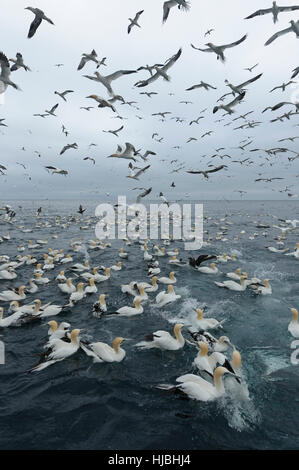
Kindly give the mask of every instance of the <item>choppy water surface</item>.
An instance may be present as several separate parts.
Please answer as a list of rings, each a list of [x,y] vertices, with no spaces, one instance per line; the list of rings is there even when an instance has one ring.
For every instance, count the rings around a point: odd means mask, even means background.
[[[60,314],[57,318],[83,330],[82,334],[95,341],[111,342],[117,335],[135,340],[123,344],[128,354],[122,363],[95,364],[80,350],[72,357],[35,374],[25,372],[36,363],[47,337],[46,321],[39,323],[0,331],[1,339],[6,345],[6,364],[0,366],[1,383],[0,392],[0,449],[258,449],[299,449],[299,367],[290,364],[292,338],[286,329],[291,318],[289,307],[299,307],[299,263],[295,258],[269,252],[264,246],[276,246],[274,238],[282,232],[272,226],[282,224],[276,217],[284,219],[299,219],[299,210],[297,201],[275,202],[230,202],[218,201],[205,203],[204,215],[210,217],[204,227],[214,239],[210,245],[199,252],[215,254],[238,252],[238,261],[220,265],[221,272],[232,272],[239,266],[251,277],[269,278],[273,291],[272,296],[257,296],[249,290],[240,293],[223,290],[215,286],[213,280],[224,280],[223,274],[208,276],[193,271],[188,267],[174,267],[178,279],[175,289],[182,299],[158,311],[148,302],[143,315],[133,318],[94,318],[91,312],[98,293],[81,301],[72,309]],[[154,388],[159,383],[175,383],[176,377],[193,370],[191,366],[196,353],[190,344],[175,352],[162,352],[158,350],[136,351],[134,344],[146,334],[159,329],[172,330],[172,325],[168,320],[186,315],[199,304],[207,304],[209,316],[227,320],[223,331],[242,354],[244,375],[250,396],[250,401],[227,380],[226,387],[235,389],[225,397],[212,403],[203,403],[182,399]],[[31,239],[48,239],[48,246],[32,251],[39,260],[49,247],[70,252],[77,263],[84,260],[84,253],[73,253],[68,242],[81,237],[86,241],[95,237],[94,227],[80,230],[80,222],[64,229],[54,224],[54,216],[67,217],[76,214],[79,202],[60,201],[10,202],[17,213],[14,225],[0,224],[0,236],[9,230],[12,239],[0,245],[1,253],[15,258],[17,245]],[[132,298],[121,293],[119,285],[133,280],[147,281],[147,265],[138,244],[131,244],[128,260],[123,260],[123,270],[112,273],[110,281],[97,285],[99,292],[108,292],[107,303],[109,311],[131,303]],[[26,298],[25,304],[39,297],[43,303],[51,301],[62,306],[69,298],[59,292],[54,279],[62,267],[58,265],[45,275],[54,281]],[[112,247],[105,250],[88,252],[90,264],[110,266],[118,261],[118,252],[122,242],[113,240]],[[34,267],[26,266],[17,270],[18,278],[12,282],[0,281],[0,290],[28,283]],[[43,207],[41,222],[50,221],[52,227],[36,228],[30,233],[22,233],[16,226],[34,227],[36,208]],[[285,244],[292,252],[298,239],[298,229],[287,233]],[[171,270],[167,257],[159,257],[162,275],[168,275]],[[179,247],[182,259],[197,253],[183,252],[183,242],[171,243],[170,248]],[[255,227],[258,221],[271,224],[267,237],[262,235],[263,229]],[[81,202],[87,209],[85,214],[93,216],[96,202]],[[227,227],[226,241],[215,241],[215,234]],[[237,241],[232,239],[243,230],[247,232]],[[253,241],[248,239],[255,231],[259,234]],[[58,232],[58,239],[51,238],[54,232]],[[149,294],[153,300],[156,294]]]

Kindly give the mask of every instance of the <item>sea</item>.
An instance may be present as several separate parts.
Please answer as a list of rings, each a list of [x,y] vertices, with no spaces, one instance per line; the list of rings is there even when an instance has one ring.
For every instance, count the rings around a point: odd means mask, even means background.
[[[125,305],[132,305],[132,297],[121,292],[120,285],[133,281],[148,281],[147,266],[138,241],[128,246],[121,240],[109,240],[112,245],[104,250],[88,250],[88,241],[95,238],[95,208],[101,201],[52,200],[18,201],[1,200],[0,207],[9,204],[16,213],[12,224],[5,223],[0,216],[0,236],[9,231],[11,239],[0,244],[0,254],[16,260],[18,244],[27,246],[27,240],[48,239],[47,245],[23,253],[29,253],[40,261],[49,248],[60,249],[72,255],[75,263],[88,259],[91,266],[110,266],[120,260],[118,253],[121,246],[129,253],[121,271],[112,271],[110,280],[97,285],[99,293],[84,299],[52,319],[69,322],[72,328],[80,328],[82,337],[94,342],[101,341],[111,344],[116,335],[131,339],[123,344],[127,356],[121,363],[95,363],[81,350],[69,358],[39,372],[27,373],[36,364],[47,340],[47,320],[12,328],[0,328],[0,339],[5,347],[5,363],[0,365],[0,449],[157,450],[299,449],[299,366],[291,362],[293,336],[287,331],[291,317],[290,308],[299,308],[299,260],[281,253],[270,252],[266,247],[277,246],[275,238],[281,235],[283,226],[293,228],[285,232],[284,247],[293,252],[299,239],[299,230],[283,221],[299,219],[299,201],[203,201],[204,239],[212,238],[210,244],[196,251],[185,251],[182,240],[176,240],[165,247],[167,252],[177,247],[183,260],[203,254],[236,254],[236,260],[218,264],[218,275],[206,275],[195,271],[188,265],[174,267],[176,279],[175,292],[181,296],[179,300],[161,309],[154,307],[155,294],[150,294],[150,301],[144,304],[144,314],[131,318],[102,316],[99,320],[92,315],[92,307],[100,293],[106,293],[108,312]],[[135,345],[149,333],[159,330],[172,332],[174,319],[186,317],[198,307],[204,305],[206,316],[224,320],[223,330],[211,332],[216,336],[226,335],[242,356],[241,385],[229,377],[225,381],[226,395],[212,402],[201,402],[158,389],[157,384],[176,384],[176,378],[187,373],[197,373],[192,364],[197,352],[189,343],[178,351],[138,350]],[[250,288],[238,293],[217,287],[213,281],[225,281],[225,273],[235,271],[239,266],[249,277],[268,278],[272,288],[272,295],[256,295]],[[52,281],[26,297],[24,304],[39,298],[44,303],[50,302],[60,305],[68,304],[68,296],[60,293],[55,278],[63,267],[57,263],[54,269],[45,273]],[[0,291],[26,284],[32,276],[33,265],[17,268],[17,279],[10,281],[0,280]],[[158,258],[162,276],[167,276],[173,267],[167,256]],[[75,253],[70,244],[81,238],[84,249]],[[148,244],[151,253],[153,245],[164,246],[162,240],[150,240]],[[80,203],[86,210],[83,215],[77,213]],[[7,316],[8,302],[0,302]],[[182,334],[190,340],[187,329],[183,327]],[[42,208],[40,217],[36,219],[36,210]],[[92,223],[86,223],[86,217],[92,218]],[[222,232],[220,239],[215,239],[218,232]],[[33,230],[23,233],[24,228]],[[58,239],[51,238],[56,232]],[[260,224],[270,225],[264,229]]]

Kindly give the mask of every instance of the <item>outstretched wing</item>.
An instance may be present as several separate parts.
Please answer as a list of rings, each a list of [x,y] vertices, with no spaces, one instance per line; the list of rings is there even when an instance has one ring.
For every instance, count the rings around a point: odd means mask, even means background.
[[[279,37],[292,31],[292,28],[290,27],[276,33],[272,36],[270,38],[265,44],[265,46],[269,45],[270,44],[274,41]]]
[[[237,41],[227,45],[220,46],[221,49],[225,49],[234,47],[240,44],[246,40],[247,36],[247,34],[245,34],[242,38]]]
[[[163,23],[165,23],[169,15],[170,10],[173,6],[177,5],[177,4],[176,0],[168,0],[170,1],[165,1],[163,5]]]
[[[231,102],[226,106],[232,107],[235,106],[238,102],[242,101],[246,94],[246,92],[243,92],[243,93],[239,95]]]
[[[114,80],[124,75],[135,73],[138,72],[135,70],[120,70],[113,73],[105,77],[109,80]]]
[[[28,34],[28,38],[32,38],[34,35],[37,29],[40,25],[42,21],[42,17],[36,16],[35,17],[30,26],[30,28]]]
[[[251,19],[257,16],[262,16],[272,12],[272,8],[268,8],[270,9],[261,9],[257,11],[245,18],[246,19]]]
[[[258,80],[263,75],[262,73],[258,75],[251,79],[246,81],[246,82],[240,84],[237,88],[242,88],[249,84],[254,82]]]

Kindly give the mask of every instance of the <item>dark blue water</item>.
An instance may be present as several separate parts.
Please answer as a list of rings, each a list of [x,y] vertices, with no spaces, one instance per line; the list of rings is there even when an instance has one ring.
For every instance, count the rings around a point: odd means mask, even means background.
[[[215,286],[213,281],[225,279],[223,275],[209,276],[194,272],[188,267],[175,267],[177,282],[175,289],[182,296],[181,300],[158,311],[146,303],[144,314],[135,318],[93,318],[91,311],[98,294],[89,297],[55,319],[70,323],[89,339],[111,343],[117,335],[135,340],[123,344],[128,354],[122,363],[95,364],[80,350],[72,357],[35,374],[25,372],[36,363],[47,337],[46,321],[17,328],[1,329],[0,334],[6,348],[6,364],[0,366],[1,385],[0,392],[0,449],[290,449],[299,449],[299,366],[291,365],[290,359],[292,338],[286,329],[290,320],[290,307],[299,307],[299,263],[295,258],[269,252],[264,246],[275,246],[275,238],[281,231],[272,225],[283,223],[276,218],[299,219],[299,207],[296,201],[257,202],[215,201],[204,203],[204,215],[211,218],[205,221],[204,228],[213,238],[211,245],[200,252],[220,254],[238,250],[238,261],[220,265],[222,272],[234,271],[239,266],[251,277],[269,278],[273,291],[272,296],[256,296],[249,290],[240,293],[223,290]],[[223,331],[242,354],[244,380],[248,387],[250,400],[227,396],[212,403],[204,403],[183,399],[156,389],[158,383],[175,383],[176,377],[191,371],[196,352],[189,344],[177,352],[137,351],[134,345],[146,334],[159,329],[172,330],[169,319],[188,314],[192,308],[207,303],[209,316],[227,320]],[[12,205],[18,214],[13,225],[0,223],[0,236],[10,231],[11,239],[0,244],[1,253],[16,257],[16,246],[30,239],[48,239],[48,246],[30,252],[40,260],[49,247],[71,253],[75,262],[82,262],[85,255],[71,251],[69,241],[81,237],[85,241],[95,238],[93,222],[87,230],[80,230],[80,225],[85,225],[85,215],[93,216],[96,202],[81,202],[87,209],[82,222],[72,223],[66,228],[61,227],[77,210],[79,202],[73,201],[12,201]],[[132,243],[122,271],[113,272],[109,281],[97,285],[99,292],[108,292],[107,303],[110,310],[132,303],[132,298],[121,293],[119,285],[133,280],[146,281],[147,269],[139,245]],[[65,304],[68,297],[61,294],[54,281],[26,298],[25,304],[39,297],[43,303],[51,301],[60,305]],[[90,265],[111,265],[117,263],[120,241],[112,241],[112,247],[102,251],[89,251]],[[32,274],[33,266],[17,269],[18,277],[12,282],[0,281],[0,290],[27,283]],[[293,251],[298,237],[298,229],[287,233],[286,247]],[[162,275],[170,273],[169,257],[159,258]],[[178,247],[184,260],[195,253],[184,252],[182,241],[170,244],[170,249]],[[263,229],[256,228],[257,221],[271,224],[267,237],[262,236]],[[226,241],[215,241],[215,234],[227,226]],[[63,267],[57,265],[54,270],[45,274],[53,280]],[[42,218],[36,220],[34,214],[38,206],[43,207]],[[20,225],[34,228],[33,233],[21,233]],[[34,227],[34,223],[43,224],[50,220],[51,227]],[[237,241],[233,238],[243,230],[247,231]],[[253,240],[248,239],[255,231],[259,235]],[[0,302],[6,313],[8,304]],[[59,239],[50,238],[55,231]]]

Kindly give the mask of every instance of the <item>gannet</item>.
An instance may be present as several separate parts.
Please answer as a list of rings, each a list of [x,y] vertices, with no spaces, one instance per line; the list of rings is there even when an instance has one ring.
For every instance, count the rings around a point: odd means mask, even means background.
[[[205,372],[213,377],[214,370],[218,364],[224,367],[234,374],[235,371],[229,362],[225,355],[219,352],[213,352],[208,356],[209,347],[206,343],[202,341],[198,343],[200,349],[196,357],[193,362],[193,365],[197,367],[201,371]]]
[[[90,349],[81,344],[81,348],[84,350],[87,355],[93,357],[95,362],[120,362],[124,359],[126,354],[125,350],[120,347],[121,343],[127,339],[122,337],[118,337],[113,340],[112,347],[107,344],[102,342],[92,343],[89,344]]]
[[[89,280],[89,284],[91,284],[85,288],[84,293],[87,294],[92,294],[97,293],[97,287],[95,286],[95,282],[94,278],[90,278]]]
[[[257,16],[262,16],[268,14],[272,14],[273,16],[273,21],[274,25],[278,20],[278,17],[279,13],[284,12],[294,11],[299,9],[299,6],[278,6],[276,1],[273,1],[272,6],[271,8],[257,10],[257,11],[245,18],[246,19],[251,19]]]
[[[214,282],[217,286],[221,287],[226,288],[233,291],[243,291],[247,288],[247,284],[245,282],[245,277],[242,275],[240,279],[240,284],[234,281],[224,281],[223,283],[215,281]]]
[[[170,271],[169,277],[164,277],[158,278],[159,283],[168,285],[171,284],[175,284],[177,280],[174,275],[176,273],[172,271],[171,273]]]
[[[68,278],[66,281],[66,283],[60,283],[59,282],[58,287],[63,293],[70,294],[76,291],[76,287],[72,284],[72,278]]]
[[[20,308],[16,309],[13,314],[3,319],[3,315],[4,311],[3,307],[0,307],[0,328],[2,327],[3,328],[13,326],[19,326],[32,320],[34,320],[34,317],[29,313],[25,311]]]
[[[169,332],[161,330],[156,331],[150,335],[146,336],[145,340],[138,343],[134,346],[144,349],[156,348],[164,350],[177,350],[182,348],[185,344],[185,340],[182,335],[181,330],[184,325],[179,323],[174,326],[174,332],[175,338],[172,337]]]
[[[254,290],[256,294],[258,294],[267,295],[272,294],[272,289],[268,279],[265,279],[263,284],[255,284],[253,283],[249,285],[250,288]]]
[[[203,266],[196,267],[196,271],[198,271],[205,274],[217,274],[218,272],[218,268],[217,268],[215,263],[211,263],[210,266],[211,267]]]
[[[19,89],[18,85],[17,85],[13,82],[10,80],[10,76],[11,72],[9,62],[6,56],[1,52],[0,53],[0,64],[1,68],[0,81],[0,94],[4,93],[9,85],[16,89]],[[4,169],[6,169],[5,166]]]
[[[121,284],[121,290],[123,293],[127,293],[132,295],[135,296],[137,295],[137,285],[136,281],[131,281],[130,283],[126,285],[127,284]]]
[[[116,80],[124,75],[132,74],[138,72],[135,70],[120,70],[116,72],[105,76],[96,71],[95,76],[91,76],[83,75],[84,77],[89,79],[100,83],[106,88],[108,92],[111,96],[115,96],[115,95],[111,86],[112,81]]]
[[[128,253],[124,252],[123,248],[120,248],[119,255],[119,257],[123,258],[127,258],[128,257]]]
[[[295,251],[291,253],[287,253],[286,256],[293,256],[297,259],[299,259],[299,243],[296,243],[296,249]]]
[[[222,324],[227,320],[225,319],[223,320],[219,322],[219,321],[213,318],[206,318],[204,317],[204,313],[202,309],[196,309],[197,316],[195,320],[192,321],[192,325],[196,326],[202,330],[206,330],[218,328],[222,328]]]
[[[265,46],[269,45],[270,44],[277,39],[277,38],[290,32],[294,32],[295,33],[297,38],[299,38],[299,20],[295,22],[296,21],[292,20],[290,22],[291,26],[290,27],[280,31],[276,33],[272,36],[270,38],[265,44]]]
[[[93,304],[93,310],[92,312],[94,317],[99,318],[100,318],[102,314],[107,312],[107,308],[105,300],[106,294],[102,294],[99,296],[99,300]]]
[[[112,270],[116,271],[120,271],[122,268],[122,262],[120,261],[118,261],[116,265],[112,265],[111,268]]]
[[[163,23],[165,23],[169,15],[170,9],[174,7],[174,6],[178,6],[178,8],[183,10],[187,11],[190,9],[190,5],[188,1],[186,0],[167,0],[169,1],[165,1],[163,5]]]
[[[24,63],[23,58],[21,53],[17,53],[16,56],[16,60],[12,58],[9,59],[10,62],[13,62],[14,65],[11,68],[11,72],[16,71],[20,68],[24,68],[25,71],[30,71],[31,69],[27,66]]]
[[[298,310],[294,308],[291,308],[292,317],[292,321],[290,322],[288,326],[288,330],[294,338],[299,338],[299,333],[298,314]]]
[[[236,46],[240,44],[246,40],[247,36],[247,34],[246,34],[239,40],[230,44],[225,45],[217,46],[210,42],[204,45],[208,46],[208,49],[204,49],[198,48],[191,44],[191,47],[197,50],[204,52],[209,52],[209,53],[213,52],[217,55],[217,59],[219,59],[224,63],[226,59],[225,60],[224,52],[227,48],[231,48]]]
[[[140,24],[139,26],[138,21],[141,15],[144,11],[145,10],[140,10],[142,11],[137,12],[134,18],[133,19],[129,18],[130,23],[128,27],[128,33],[129,35],[132,29],[134,25],[140,28]]]
[[[12,280],[16,278],[17,276],[17,275],[13,269],[12,267],[8,267],[7,270],[0,270],[0,279],[5,280]]]
[[[45,353],[42,353],[41,358],[37,365],[30,369],[29,372],[40,371],[51,365],[55,363],[63,360],[72,355],[79,349],[80,345],[79,337],[80,331],[79,329],[74,329],[70,334],[70,342],[63,341],[63,340],[58,338],[54,340],[51,345],[46,351]]]
[[[214,381],[213,385],[199,376],[192,374],[186,374],[177,378],[176,381],[181,383],[178,384],[180,385],[172,386],[161,384],[157,388],[164,390],[178,390],[182,392],[192,399],[200,401],[211,401],[221,397],[225,394],[225,390],[223,382],[223,378],[224,374],[236,376],[227,370],[225,367],[220,366],[215,369],[213,376]]]
[[[20,286],[18,289],[18,293],[14,292],[16,291],[10,290],[2,291],[0,294],[0,301],[11,301],[18,300],[16,301],[22,300],[26,298],[26,293],[25,295],[24,290],[26,286]]]
[[[156,306],[160,308],[164,306],[181,298],[181,296],[180,295],[176,295],[174,289],[173,285],[168,285],[168,288],[167,293],[164,291],[159,292],[157,296],[156,297]]]
[[[145,291],[144,287],[142,285],[138,287],[139,293],[134,297],[133,302],[137,299],[139,299],[143,302],[148,300],[148,296],[146,292]]]
[[[69,306],[73,306],[76,303],[84,298],[86,294],[85,293],[83,290],[84,284],[85,283],[79,282],[77,286],[77,290],[70,295],[69,304]]]
[[[28,38],[32,38],[34,35],[36,31],[42,22],[42,20],[44,20],[53,25],[54,25],[53,21],[47,17],[45,15],[43,11],[37,8],[30,7],[26,7],[25,9],[30,10],[35,16],[35,17],[30,26],[30,28],[28,34]]]
[[[35,282],[38,284],[46,284],[50,282],[50,279],[46,278],[47,277],[42,277],[42,275],[41,274],[37,272],[38,273],[34,273],[35,278]]]
[[[119,316],[126,316],[128,317],[143,313],[143,308],[141,304],[141,299],[137,297],[134,301],[134,307],[130,307],[126,306],[122,307],[115,311],[110,313],[111,315],[116,314]]]

